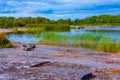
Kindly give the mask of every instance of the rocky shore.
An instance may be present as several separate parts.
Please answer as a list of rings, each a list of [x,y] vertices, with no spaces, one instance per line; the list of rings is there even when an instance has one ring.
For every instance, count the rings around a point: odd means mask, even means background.
[[[13,31],[10,29],[4,29],[0,28],[0,33],[9,33]]]
[[[21,45],[21,43],[14,43],[14,47],[12,48],[8,48],[0,49],[0,80],[120,80],[120,55],[118,54],[107,53],[92,51],[82,49],[78,48],[63,47],[55,46],[37,45],[35,49],[31,51],[26,51],[22,50]]]

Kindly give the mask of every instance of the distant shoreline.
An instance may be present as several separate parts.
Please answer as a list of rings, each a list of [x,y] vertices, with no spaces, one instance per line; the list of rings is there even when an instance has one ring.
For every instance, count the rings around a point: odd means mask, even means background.
[[[110,27],[106,27],[94,26],[89,26],[85,27],[77,26],[74,25],[73,27],[73,25],[69,27],[72,29],[77,29],[77,27],[82,28],[117,28],[118,27],[119,29],[120,26]],[[10,33],[14,32],[12,29],[8,28],[9,29],[1,28],[0,29],[0,34]],[[19,28],[16,30],[21,31],[28,31],[27,28]],[[28,29],[30,29],[29,27]],[[31,27],[31,29],[32,29],[32,28]]]

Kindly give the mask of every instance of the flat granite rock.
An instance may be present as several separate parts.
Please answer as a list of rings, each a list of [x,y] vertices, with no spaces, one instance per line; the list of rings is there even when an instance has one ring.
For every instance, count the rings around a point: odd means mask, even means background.
[[[37,45],[37,46],[34,50],[30,51],[25,51],[19,46],[15,48],[8,48],[0,49],[0,80],[118,80],[120,79],[119,70],[115,76],[111,74],[112,72],[112,68],[113,70],[115,69],[120,70],[120,55],[109,53],[98,52],[92,51],[88,51],[80,48],[73,48],[63,47],[53,46]],[[74,56],[74,55],[78,55],[79,57]]]

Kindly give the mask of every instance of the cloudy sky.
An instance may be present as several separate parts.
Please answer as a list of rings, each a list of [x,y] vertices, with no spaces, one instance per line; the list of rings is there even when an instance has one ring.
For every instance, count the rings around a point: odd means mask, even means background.
[[[64,19],[69,18],[73,19],[78,18],[82,18],[94,15],[106,14],[117,15],[115,14],[120,14],[120,0],[0,0],[0,16],[6,16],[23,17],[30,16],[34,17],[39,16],[46,17],[50,19],[58,19],[62,18]]]

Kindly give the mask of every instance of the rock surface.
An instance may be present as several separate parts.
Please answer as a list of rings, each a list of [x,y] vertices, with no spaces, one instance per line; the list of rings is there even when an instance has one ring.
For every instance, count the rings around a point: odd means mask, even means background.
[[[6,29],[0,28],[0,33],[9,33],[13,31],[10,29]]]
[[[52,46],[38,45],[35,49],[34,51],[26,51],[22,50],[20,46],[19,47],[17,43],[17,47],[11,48],[0,49],[0,80],[83,80],[84,79],[89,80],[119,80],[120,68],[120,56],[119,54],[105,53],[101,52],[89,51],[83,49],[77,48],[72,48],[62,47]]]
[[[115,75],[113,79],[116,80],[120,80],[120,74],[116,74],[118,75]]]

